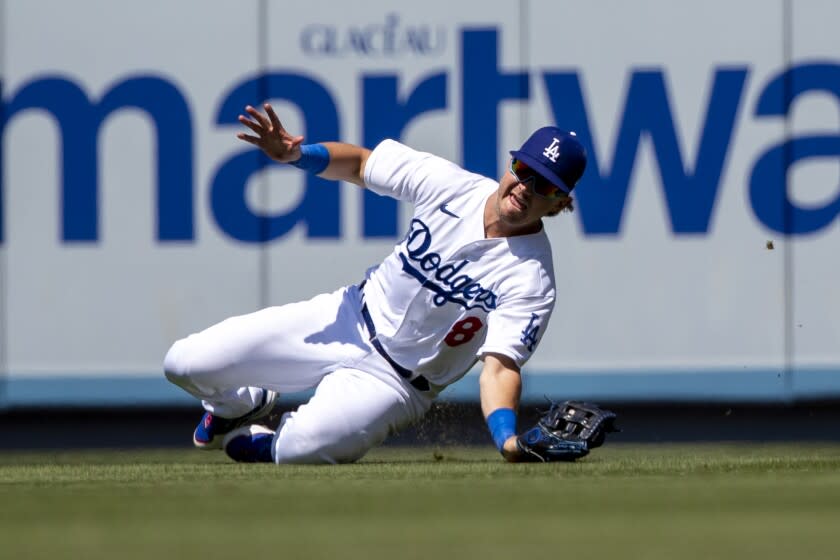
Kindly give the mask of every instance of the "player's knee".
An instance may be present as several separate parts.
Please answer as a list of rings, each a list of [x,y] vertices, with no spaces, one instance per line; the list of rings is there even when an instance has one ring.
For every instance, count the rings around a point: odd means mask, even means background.
[[[167,379],[174,384],[182,386],[188,384],[187,381],[190,371],[187,348],[188,344],[186,339],[181,339],[174,343],[167,353],[164,359],[164,372]]]
[[[284,426],[281,423],[280,436],[275,439],[275,461],[280,464],[327,464],[350,463],[354,462],[361,458],[364,454],[379,442],[370,442],[364,434],[341,434],[339,430],[331,431],[319,429],[307,429],[299,425],[293,426]]]
[[[286,430],[275,441],[275,461],[279,464],[335,464],[339,462],[330,451],[330,445],[304,430]]]

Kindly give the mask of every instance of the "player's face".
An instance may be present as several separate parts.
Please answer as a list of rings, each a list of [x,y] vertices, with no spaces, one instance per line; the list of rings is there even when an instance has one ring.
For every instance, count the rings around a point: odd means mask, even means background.
[[[536,170],[532,168],[524,162],[515,158],[511,158],[509,167],[509,171],[517,181],[524,184],[530,188],[533,193],[541,197],[552,199],[566,198],[567,194],[562,188],[544,177]]]
[[[558,212],[567,205],[571,199],[564,195],[554,198],[537,195],[532,188],[534,181],[523,181],[509,169],[501,179],[498,194],[498,210],[500,219],[507,224],[520,227],[535,224],[544,217]]]

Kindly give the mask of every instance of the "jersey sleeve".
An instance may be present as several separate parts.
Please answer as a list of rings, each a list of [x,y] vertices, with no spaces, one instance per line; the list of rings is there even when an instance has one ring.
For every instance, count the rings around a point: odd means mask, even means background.
[[[479,357],[492,352],[510,357],[520,368],[528,361],[536,349],[542,336],[548,325],[554,306],[554,297],[529,297],[511,301],[492,311],[488,316],[488,324],[487,335],[483,344],[478,351]]]
[[[450,161],[428,153],[414,150],[394,140],[384,140],[373,150],[367,160],[364,173],[365,185],[368,189],[376,193],[420,205],[439,199],[446,199],[451,195],[450,191],[467,183],[480,181],[484,178],[468,172]]]

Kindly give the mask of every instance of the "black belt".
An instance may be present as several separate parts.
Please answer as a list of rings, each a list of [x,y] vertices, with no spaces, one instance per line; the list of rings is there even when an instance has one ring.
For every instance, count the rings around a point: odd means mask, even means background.
[[[428,381],[424,376],[420,375],[412,379],[413,372],[405,368],[392,359],[385,349],[376,337],[376,329],[366,303],[363,303],[361,311],[370,336],[369,340],[378,353],[383,357],[400,376],[409,381],[412,386],[421,391],[430,391],[430,385]],[[360,290],[364,285],[363,281],[359,286]]]

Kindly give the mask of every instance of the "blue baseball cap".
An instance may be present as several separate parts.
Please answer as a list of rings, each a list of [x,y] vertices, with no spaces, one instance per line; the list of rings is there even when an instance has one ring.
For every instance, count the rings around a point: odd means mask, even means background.
[[[523,162],[552,183],[568,193],[573,189],[584,172],[587,161],[586,151],[574,132],[568,132],[552,126],[537,129],[526,141],[519,150],[510,151],[511,156]]]

